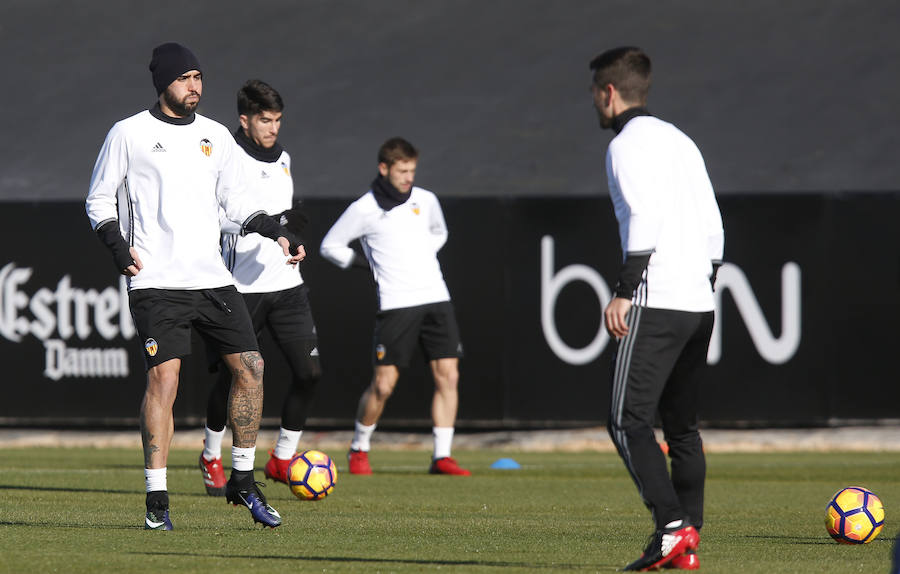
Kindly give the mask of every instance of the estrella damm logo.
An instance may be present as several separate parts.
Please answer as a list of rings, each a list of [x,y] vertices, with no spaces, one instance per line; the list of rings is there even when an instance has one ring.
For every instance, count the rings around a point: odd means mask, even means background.
[[[145,342],[144,346],[147,353],[150,357],[155,356],[158,350],[158,345],[154,338],[148,338]]]
[[[202,153],[208,157],[212,156],[211,155],[213,146],[211,141],[209,139],[205,138],[200,141],[200,149]]]
[[[379,343],[376,347],[375,351],[377,360],[381,361],[382,360],[384,359],[386,353],[386,349],[384,345]]]
[[[289,176],[290,174],[288,166],[286,163],[287,162],[282,162],[281,165],[285,174]]]

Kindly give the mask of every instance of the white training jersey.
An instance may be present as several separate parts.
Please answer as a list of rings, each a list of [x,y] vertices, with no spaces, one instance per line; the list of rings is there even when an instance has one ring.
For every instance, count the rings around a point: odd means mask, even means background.
[[[138,253],[144,269],[129,280],[129,289],[157,288],[168,289],[203,289],[233,285],[233,280],[222,259],[219,247],[219,205],[231,220],[242,225],[258,212],[250,196],[244,193],[240,165],[234,158],[238,148],[230,132],[222,125],[198,114],[183,120],[163,117],[157,107],[153,113],[148,110],[117,122],[108,133],[95,165],[86,202],[87,214],[94,229],[108,221],[117,219],[124,238]]]
[[[408,200],[386,212],[380,208],[371,190],[348,206],[323,239],[320,248],[322,256],[344,269],[351,265],[355,254],[349,244],[356,239],[360,240],[377,285],[380,310],[409,307],[451,300],[436,255],[447,239],[448,232],[438,199],[432,192],[413,186]]]
[[[714,298],[709,280],[712,270],[712,261],[722,260],[724,237],[721,216],[703,158],[695,143],[675,126],[652,116],[638,116],[627,122],[622,130],[610,143],[606,157],[609,189],[619,227],[623,255],[630,253],[652,253],[641,284],[635,292],[633,303],[647,307],[698,312],[714,310]]]
[[[222,256],[232,273],[238,291],[245,293],[262,293],[279,291],[295,287],[304,283],[296,265],[286,265],[287,257],[278,243],[256,233],[240,236],[240,226],[230,221],[225,215],[224,210],[220,210],[222,233]],[[246,179],[249,193],[253,198],[256,206],[270,214],[280,213],[292,207],[293,187],[290,169],[290,155],[284,150],[275,162],[267,162],[252,157],[240,146],[235,156],[244,163],[243,170]]]

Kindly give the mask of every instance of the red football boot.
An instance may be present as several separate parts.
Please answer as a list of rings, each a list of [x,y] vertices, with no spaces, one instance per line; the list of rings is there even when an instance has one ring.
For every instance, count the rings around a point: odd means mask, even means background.
[[[626,571],[643,571],[656,570],[665,566],[688,551],[696,549],[699,543],[699,534],[694,527],[688,524],[656,531],[651,537],[647,547],[640,558],[623,568]]]
[[[695,550],[689,550],[684,553],[672,559],[669,563],[665,564],[664,568],[691,570],[695,570],[700,568],[699,558]]]
[[[199,459],[199,468],[200,468],[207,494],[214,497],[224,496],[226,483],[221,457],[208,461],[201,452]]]
[[[434,460],[429,470],[429,474],[439,474],[463,476],[470,476],[471,472],[468,470],[460,467],[454,459],[450,457],[443,457]]]
[[[274,449],[269,451],[270,457],[264,468],[264,473],[266,478],[280,483],[288,484],[288,468],[292,459],[283,459],[277,458],[274,454]]]
[[[372,470],[368,458],[368,452],[364,451],[350,450],[348,454],[349,471],[351,474],[364,475],[372,475]]]

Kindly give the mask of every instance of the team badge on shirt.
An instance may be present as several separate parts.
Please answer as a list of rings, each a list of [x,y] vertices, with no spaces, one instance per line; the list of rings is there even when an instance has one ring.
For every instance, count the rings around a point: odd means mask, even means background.
[[[375,349],[376,355],[377,360],[383,360],[385,356],[386,352],[386,347],[382,344],[378,344]]]
[[[411,207],[411,209],[415,215],[419,215],[420,213],[420,208],[417,203],[412,203],[410,207]]]
[[[202,153],[208,157],[212,156],[211,155],[213,146],[211,141],[209,139],[205,138],[200,141],[200,149]]]
[[[289,176],[290,174],[288,166],[286,163],[287,162],[281,162],[281,166],[285,174]]]
[[[154,338],[148,338],[145,342],[144,346],[147,353],[150,357],[155,356],[158,350],[158,345]]]

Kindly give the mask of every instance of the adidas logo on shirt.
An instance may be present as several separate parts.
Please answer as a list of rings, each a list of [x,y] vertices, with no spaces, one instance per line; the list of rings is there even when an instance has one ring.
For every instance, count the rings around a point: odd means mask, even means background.
[[[166,150],[162,145],[161,143],[157,142],[153,147],[151,151],[154,152],[165,152]]]
[[[266,179],[270,177],[264,170],[261,173],[261,177],[262,179]]]
[[[317,357],[319,356],[319,352],[317,348],[318,347],[314,347],[309,356],[312,357]]]

